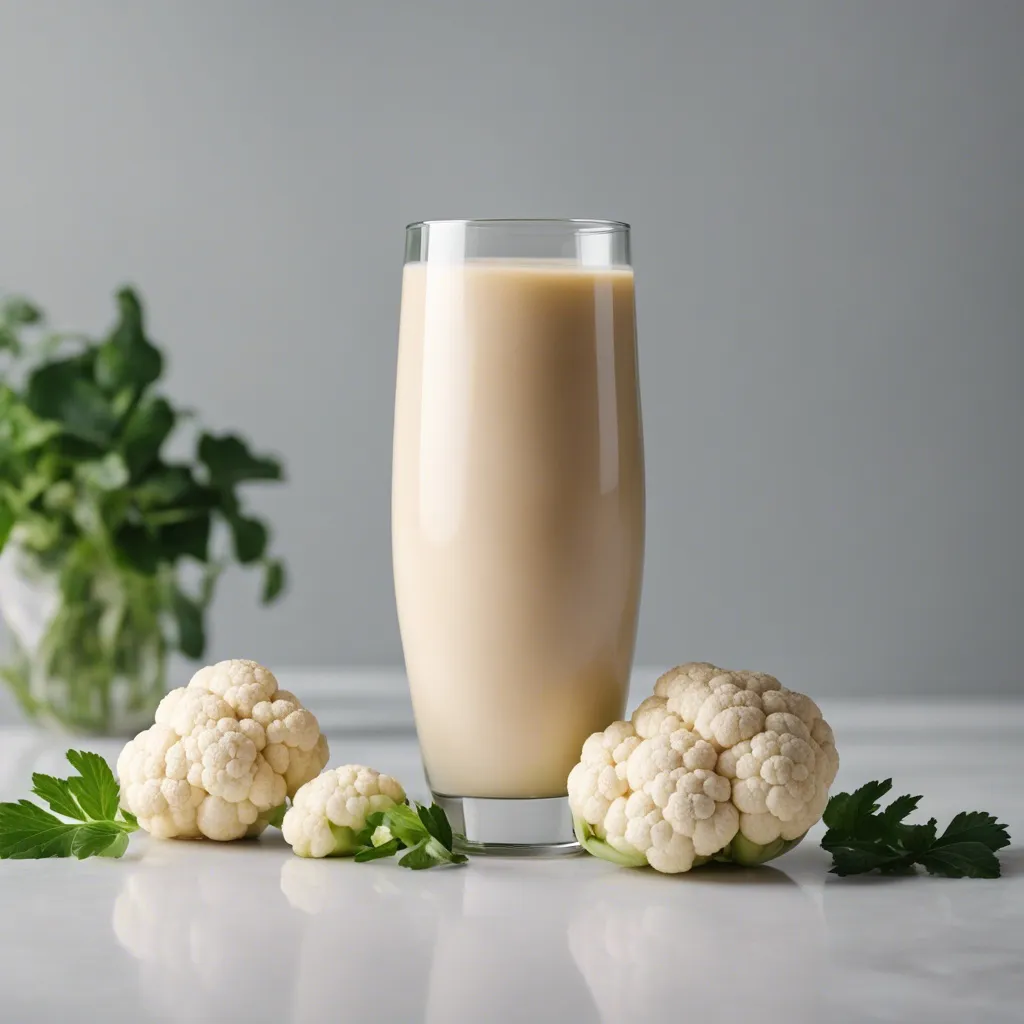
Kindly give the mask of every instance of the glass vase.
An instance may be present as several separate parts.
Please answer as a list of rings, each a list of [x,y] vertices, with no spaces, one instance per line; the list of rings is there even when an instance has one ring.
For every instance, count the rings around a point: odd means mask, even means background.
[[[131,735],[150,724],[157,705],[166,691],[168,648],[163,631],[168,614],[166,588],[158,577],[147,577],[110,564],[102,572],[76,573],[72,555],[44,560],[12,539],[0,553],[0,615],[6,628],[0,661],[0,675],[27,716],[39,723],[69,733],[116,736]]]

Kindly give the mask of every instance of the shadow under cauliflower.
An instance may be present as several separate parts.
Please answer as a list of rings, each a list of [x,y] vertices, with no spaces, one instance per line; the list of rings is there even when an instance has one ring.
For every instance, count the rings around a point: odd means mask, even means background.
[[[625,867],[650,866],[664,873],[685,872],[710,860],[756,865],[778,857],[796,845],[823,814],[839,762],[832,732],[812,699],[786,688],[773,676],[755,672],[731,672],[706,663],[687,663],[659,677],[653,695],[642,702],[629,721],[616,722],[585,741],[580,760],[568,777],[568,794],[578,840],[590,853]]]

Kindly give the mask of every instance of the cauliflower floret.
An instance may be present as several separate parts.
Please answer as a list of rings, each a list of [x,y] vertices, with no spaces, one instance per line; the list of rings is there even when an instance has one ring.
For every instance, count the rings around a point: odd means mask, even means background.
[[[683,723],[689,728],[693,728],[701,705],[705,699],[711,695],[718,686],[729,681],[727,671],[707,663],[689,663],[666,672],[657,680],[654,690],[655,695],[665,698],[669,711],[678,715]]]
[[[223,661],[199,670],[193,677],[188,686],[213,693],[224,698],[240,717],[251,718],[254,706],[260,702],[272,700],[279,689],[276,678],[270,670],[254,661],[241,659]]]
[[[697,735],[683,727],[670,733],[663,733],[643,741],[632,750],[626,762],[626,777],[630,788],[634,790],[649,789],[674,770],[682,767],[689,770],[714,768],[717,757],[714,747]],[[656,799],[661,807],[665,803]]]
[[[273,672],[251,661],[227,661],[198,670],[187,686],[167,693],[156,711],[155,724],[127,743],[118,760],[122,805],[138,817],[140,826],[159,838],[206,838],[228,840],[258,833],[265,824],[265,816],[322,770],[330,754],[315,717],[290,692],[279,690]]]
[[[744,833],[753,839],[752,831],[761,838],[754,841],[765,842],[763,837],[775,831],[771,838],[794,838],[804,833],[812,822],[805,824],[808,809],[818,792],[818,779],[815,771],[816,753],[808,737],[768,730],[723,752],[719,759],[718,771],[732,780],[732,800],[738,810],[746,816]],[[751,817],[765,815],[767,820],[754,822]]]
[[[627,792],[626,767],[628,759],[641,742],[629,722],[614,722],[604,732],[592,734],[583,744],[580,763],[574,768],[566,781],[571,803],[574,799],[582,807],[588,821],[601,824],[614,800]]]
[[[657,679],[654,688],[654,694],[663,697],[669,697],[680,688],[686,687],[691,683],[705,685],[726,671],[710,663],[704,662],[690,662],[676,667],[666,672]]]
[[[735,835],[739,827],[739,812],[730,801],[732,791],[728,780],[712,771],[705,769],[691,771],[677,769],[670,774],[676,786],[663,807],[663,817],[675,831],[691,839],[696,856],[711,856],[726,846]]]
[[[308,751],[304,751],[299,748],[290,748],[288,754],[289,760],[284,775],[289,795],[293,795],[306,781],[317,776],[329,759],[329,749],[326,737],[321,734],[315,747]]]
[[[285,815],[282,826],[284,837],[297,855],[304,857],[346,856],[355,853],[355,837],[366,825],[366,818],[371,814],[405,802],[406,796],[402,786],[392,777],[360,765],[347,765],[325,772],[302,786],[295,795],[292,805]]]
[[[705,739],[714,743],[718,749],[724,749],[753,736],[764,727],[765,716],[761,698],[756,692],[743,689],[739,678],[728,673],[716,677],[711,681],[709,694],[702,699],[691,724],[686,722]],[[688,699],[693,689],[700,689],[699,684],[691,684],[690,688],[683,696],[688,708],[693,705]]]
[[[644,853],[648,863],[657,870],[666,873],[681,873],[691,869],[695,856],[695,850],[692,840],[674,829],[648,794],[634,792],[626,803],[627,824],[624,839],[634,847]]]
[[[634,711],[631,720],[637,735],[644,739],[648,739],[663,733],[671,733],[684,725],[679,716],[668,710],[666,698],[653,695],[644,700]]]
[[[589,738],[568,780],[569,799],[580,841],[592,852],[626,866],[650,865],[660,871],[685,871],[709,858],[751,864],[776,857],[801,839],[822,814],[839,765],[834,738],[814,700],[785,688],[774,676],[757,672],[731,672],[707,663],[689,663],[664,674],[628,722],[617,722]]]

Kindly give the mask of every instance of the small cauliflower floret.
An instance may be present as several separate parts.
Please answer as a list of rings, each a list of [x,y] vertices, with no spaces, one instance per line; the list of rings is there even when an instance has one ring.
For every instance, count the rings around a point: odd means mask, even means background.
[[[654,693],[666,699],[668,711],[677,715],[688,728],[693,728],[702,703],[721,685],[729,682],[729,672],[707,663],[688,663],[663,674],[656,682]]]
[[[161,838],[205,838],[228,840],[256,834],[265,826],[267,815],[324,767],[330,754],[315,717],[290,693],[279,689],[273,673],[252,661],[226,661],[199,670],[187,686],[168,692],[157,709],[154,725],[128,742],[117,761],[123,807],[136,815],[142,828]]]
[[[368,815],[406,802],[406,794],[395,778],[360,765],[346,765],[326,772],[302,786],[295,795],[291,806],[285,815],[282,826],[284,837],[297,855],[307,857],[349,856],[356,852],[355,838],[364,829]],[[375,838],[381,830],[374,831]]]
[[[301,705],[297,698],[287,691],[277,691],[273,700],[256,703],[252,711],[253,722],[263,730],[266,738],[264,755],[276,771],[285,778],[289,795],[293,795],[301,785],[321,771],[328,758],[327,740],[321,733],[315,716]]]
[[[725,847],[733,838],[739,828],[739,813],[730,801],[732,791],[728,780],[710,770],[699,769],[692,771],[673,771],[675,788],[665,803],[661,814],[675,831],[691,839],[696,855],[710,857]]]
[[[693,864],[695,853],[692,841],[674,830],[664,819],[661,810],[646,792],[634,792],[628,799],[620,797],[606,819],[607,841],[622,858],[616,862],[631,866],[639,866],[646,863],[665,873],[687,872]]]
[[[323,769],[329,759],[329,749],[326,737],[321,735],[315,747],[309,751],[303,751],[298,748],[289,748],[288,765],[284,773],[288,794],[293,796],[305,782],[314,777]]]
[[[717,757],[714,747],[696,734],[684,728],[680,728],[670,733],[662,733],[644,740],[631,751],[626,763],[626,776],[630,789],[635,790],[647,788],[676,769],[685,768],[689,770],[714,768]]]
[[[571,803],[574,798],[578,804],[586,810],[587,820],[601,824],[614,799],[627,792],[626,765],[630,755],[641,743],[630,722],[613,722],[603,733],[594,733],[584,742],[580,762],[570,773],[567,783]]]
[[[221,696],[230,705],[240,718],[251,718],[255,704],[273,699],[279,689],[276,678],[270,670],[254,661],[241,659],[224,661],[201,669],[193,676],[188,688],[194,688]]]
[[[753,736],[764,727],[765,717],[761,697],[755,692],[743,689],[736,683],[740,681],[730,674],[717,676],[713,681],[714,689],[701,703],[692,726],[703,738],[714,743],[718,749],[724,749]]]
[[[629,723],[617,722],[589,738],[568,781],[569,800],[579,841],[593,854],[626,866],[649,865],[663,872],[682,872],[709,859],[756,864],[780,855],[797,843],[822,814],[839,765],[833,735],[813,699],[785,688],[774,676],[757,672],[731,672],[707,663],[689,663],[664,674],[655,684],[655,693],[640,704]]]
[[[732,780],[732,801],[745,818],[740,827],[747,836],[757,842],[764,842],[767,835],[790,839],[803,834],[809,825],[804,825],[808,809],[818,792],[818,781],[815,771],[816,753],[808,737],[768,730],[722,753],[719,759],[719,771]],[[751,820],[764,815],[764,821]]]
[[[657,679],[654,688],[654,694],[666,698],[670,697],[681,688],[688,688],[691,683],[706,685],[713,679],[727,671],[708,662],[691,662],[676,667],[666,672]]]
[[[653,695],[644,700],[636,709],[631,717],[631,722],[638,736],[644,739],[648,739],[663,733],[670,733],[683,726],[682,720],[675,714],[668,709],[666,698]]]
[[[742,670],[730,673],[745,689],[760,695],[768,691],[777,691],[782,689],[781,685],[776,677],[766,673]]]
[[[811,738],[818,746],[822,755],[818,760],[818,782],[826,790],[832,785],[838,772],[839,764],[839,756],[836,748],[832,729],[824,719],[820,719],[812,725]]]

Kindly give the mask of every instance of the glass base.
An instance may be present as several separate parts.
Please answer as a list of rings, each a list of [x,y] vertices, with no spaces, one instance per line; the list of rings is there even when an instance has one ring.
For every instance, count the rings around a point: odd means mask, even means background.
[[[523,799],[458,797],[433,792],[433,797],[446,813],[454,831],[464,837],[455,840],[455,850],[472,855],[539,857],[577,854],[582,850],[574,835],[572,820],[567,801],[564,797]]]

